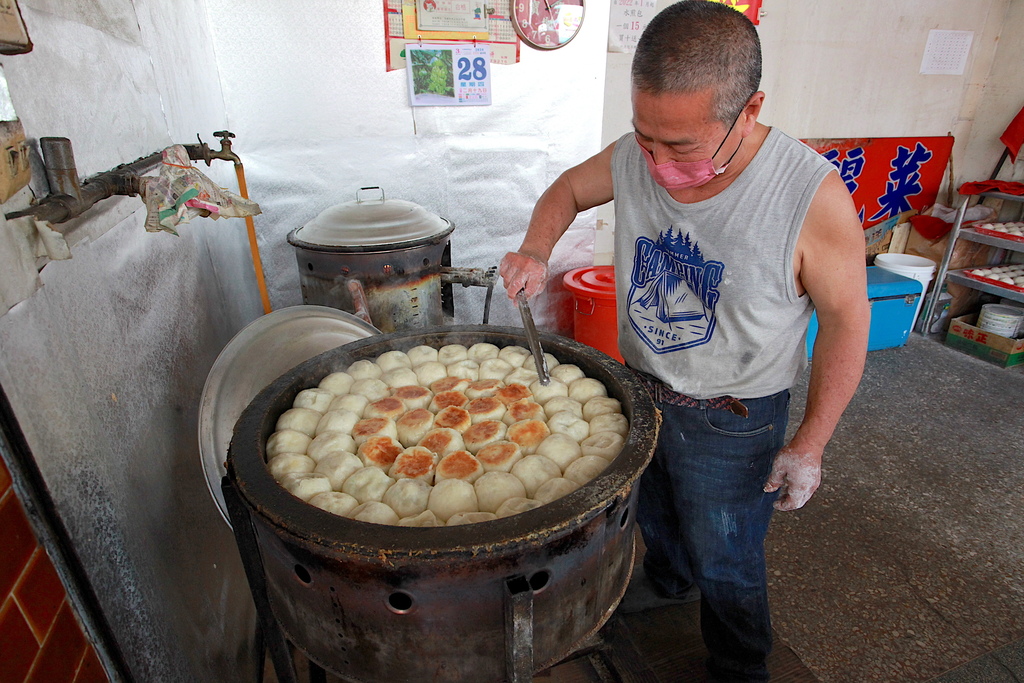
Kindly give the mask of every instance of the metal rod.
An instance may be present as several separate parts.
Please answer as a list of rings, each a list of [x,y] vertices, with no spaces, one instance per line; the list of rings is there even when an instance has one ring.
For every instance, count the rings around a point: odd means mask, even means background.
[[[965,197],[957,212],[953,228],[949,234],[949,241],[935,277],[935,285],[929,299],[927,312],[920,334],[925,335],[929,334],[932,325],[936,319],[936,308],[946,276],[951,256],[961,229],[969,198]]]
[[[77,616],[105,671],[113,683],[129,682],[133,680],[101,605],[75,549],[69,533],[61,519],[4,389],[0,385],[0,454],[10,474],[14,491],[22,504],[35,536],[51,560]]]
[[[269,651],[279,683],[297,683],[296,674],[286,638],[271,609],[264,570],[260,556],[258,541],[250,516],[237,490],[229,476],[223,476],[221,485],[223,496],[242,562],[256,609],[258,620],[265,644]]]

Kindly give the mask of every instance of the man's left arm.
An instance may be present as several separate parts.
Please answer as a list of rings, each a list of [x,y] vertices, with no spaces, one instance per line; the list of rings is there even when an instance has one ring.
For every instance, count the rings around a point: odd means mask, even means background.
[[[849,192],[837,173],[829,173],[813,199],[799,237],[794,263],[798,286],[809,294],[817,313],[819,329],[814,345],[805,414],[802,422],[791,441],[777,454],[765,491],[781,490],[774,507],[780,510],[794,510],[803,506],[819,486],[822,454],[842,414],[858,386],[865,362],[870,316],[866,291],[865,246],[862,228]]]

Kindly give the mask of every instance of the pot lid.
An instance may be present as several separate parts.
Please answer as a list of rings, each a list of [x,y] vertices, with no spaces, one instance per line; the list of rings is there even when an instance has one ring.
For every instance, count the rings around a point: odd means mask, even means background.
[[[221,479],[226,473],[225,464],[235,424],[252,399],[264,388],[293,367],[325,351],[380,333],[378,329],[349,313],[324,306],[302,305],[280,309],[259,318],[238,332],[219,354],[208,375],[201,398],[199,421],[199,437],[200,455],[209,490],[226,522],[230,524],[221,488]]]
[[[428,211],[420,205],[404,200],[386,199],[383,190],[378,187],[360,188],[355,200],[329,207],[308,223],[293,233],[294,238],[311,245],[331,247],[361,247],[401,245],[435,237],[451,231],[452,227],[450,222]],[[371,191],[379,192],[379,196],[372,196]]]
[[[614,299],[616,295],[614,270],[613,266],[591,266],[571,270],[564,274],[563,283],[572,293],[594,298],[607,299]]]

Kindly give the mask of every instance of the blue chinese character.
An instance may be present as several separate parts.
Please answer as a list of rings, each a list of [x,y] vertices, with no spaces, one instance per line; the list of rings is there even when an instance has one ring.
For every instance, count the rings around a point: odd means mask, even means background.
[[[920,166],[932,158],[933,153],[917,141],[913,151],[900,145],[897,149],[897,157],[891,161],[892,170],[889,174],[889,180],[886,184],[886,190],[878,199],[881,209],[870,220],[894,216],[912,208],[906,198],[922,193],[923,188],[920,183]]]
[[[845,159],[839,160],[840,154],[839,150],[835,149],[825,152],[822,156],[832,163],[838,170],[842,179],[852,195],[857,190],[859,186],[857,179],[862,172],[865,164],[864,151],[862,147],[857,147],[847,151]]]

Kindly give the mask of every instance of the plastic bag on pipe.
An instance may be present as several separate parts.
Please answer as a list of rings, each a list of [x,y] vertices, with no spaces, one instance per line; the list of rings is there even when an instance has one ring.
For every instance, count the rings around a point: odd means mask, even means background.
[[[186,223],[196,216],[216,218],[253,216],[261,213],[259,205],[221,188],[191,164],[185,148],[179,144],[163,149],[163,160],[159,176],[143,178],[142,195],[147,208],[146,230],[151,232],[164,231],[177,235],[176,227],[181,223]]]

